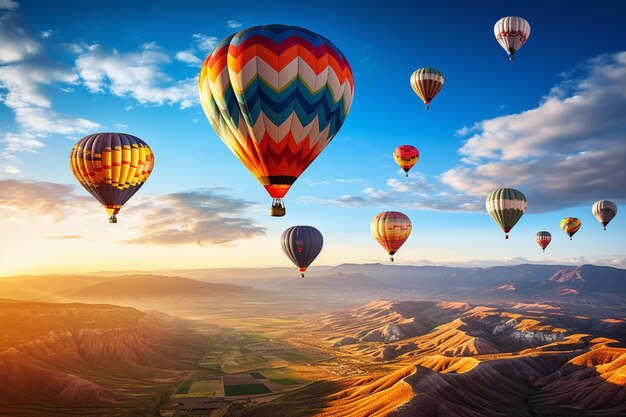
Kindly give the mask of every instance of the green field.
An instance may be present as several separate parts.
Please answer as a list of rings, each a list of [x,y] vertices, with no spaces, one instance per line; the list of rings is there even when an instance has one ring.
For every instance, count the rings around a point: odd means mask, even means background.
[[[242,333],[241,335],[243,338],[243,343],[246,344],[262,342],[269,340],[267,337],[257,333]]]
[[[187,394],[193,383],[193,380],[187,380],[183,382],[182,382],[179,387],[175,394]]]
[[[231,385],[224,386],[225,395],[228,396],[253,395],[271,393],[272,391],[263,384],[259,383],[253,384]]]
[[[288,386],[298,385],[301,384],[297,381],[289,378],[279,378],[275,379],[270,379],[270,381],[275,383],[279,385]]]
[[[294,352],[288,351],[284,351],[282,352],[276,353],[276,356],[286,361],[295,362],[309,362],[310,360],[311,359],[306,356]]]
[[[258,379],[267,379],[277,384],[285,386],[289,386],[302,384],[306,383],[311,380],[305,377],[301,374],[303,373],[291,368],[275,368],[273,369],[265,369],[250,375],[254,377]],[[257,374],[262,378],[257,378]]]
[[[243,346],[239,346],[239,349],[240,353],[244,354],[248,353],[252,353],[250,352],[252,351],[247,348]]]
[[[257,372],[251,372],[253,373],[249,373],[249,375],[256,379],[266,379],[263,375]]]
[[[242,356],[234,358],[235,362],[236,362],[241,365],[245,365],[262,362],[267,362],[267,360],[262,357],[254,355],[244,355],[246,356]]]

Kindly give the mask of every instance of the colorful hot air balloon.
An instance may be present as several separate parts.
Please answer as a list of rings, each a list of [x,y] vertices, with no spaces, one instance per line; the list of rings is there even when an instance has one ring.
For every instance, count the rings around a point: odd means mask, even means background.
[[[545,253],[545,248],[549,245],[552,239],[552,237],[550,233],[546,231],[541,231],[536,234],[535,239],[538,244],[542,249]]]
[[[75,144],[70,154],[70,167],[74,175],[83,187],[88,191],[103,205],[110,216],[109,223],[117,223],[116,215],[122,207],[143,185],[152,171],[154,163],[154,156],[150,148],[144,141],[132,135],[121,133],[96,133],[85,137]]]
[[[413,73],[410,80],[411,85],[416,94],[422,99],[425,104],[425,108],[429,110],[429,104],[441,89],[444,83],[444,78],[442,73],[436,68],[420,68]]]
[[[392,262],[394,261],[393,256],[409,237],[412,227],[410,219],[404,214],[400,212],[389,211],[380,213],[373,218],[370,224],[371,230],[374,237],[378,242],[388,253]]]
[[[513,16],[509,16],[499,19],[494,26],[494,33],[497,40],[502,47],[509,55],[509,60],[512,61],[515,54],[527,40],[530,34],[530,26],[527,20],[520,17]]]
[[[304,273],[310,265],[319,254],[323,246],[323,236],[316,228],[309,226],[294,226],[285,230],[281,237],[281,243],[283,251],[287,256],[299,269],[301,277],[304,277]]]
[[[273,199],[270,215],[282,217],[285,213],[283,198],[296,180],[328,144],[340,129],[351,107],[354,87],[351,68],[341,51],[327,39],[306,29],[282,25],[266,25],[243,30],[222,40],[204,61],[199,78],[200,95],[202,106],[211,124],[220,138],[265,188]]]
[[[527,200],[523,193],[517,190],[508,188],[500,188],[490,193],[486,199],[486,209],[495,222],[501,227],[505,234],[505,239],[509,238],[508,233],[520,219],[526,210],[527,204]]]
[[[410,169],[418,162],[419,158],[419,153],[418,149],[413,146],[409,145],[402,145],[397,147],[394,151],[393,156],[395,161],[405,172],[407,177]]]
[[[561,228],[570,238],[571,241],[573,236],[580,229],[581,225],[581,221],[577,218],[572,217],[568,217],[563,219],[560,223]]]
[[[601,223],[605,231],[608,224],[615,216],[617,212],[617,206],[614,202],[606,200],[600,200],[595,203],[592,208],[592,212],[596,219]]]

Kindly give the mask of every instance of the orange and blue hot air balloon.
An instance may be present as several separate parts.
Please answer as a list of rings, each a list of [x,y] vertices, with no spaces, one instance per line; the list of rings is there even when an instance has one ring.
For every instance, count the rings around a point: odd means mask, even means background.
[[[408,173],[411,168],[418,162],[420,154],[417,148],[413,146],[409,145],[402,145],[397,147],[394,151],[393,156],[396,163],[404,170],[406,174],[405,176],[408,177]]]
[[[138,191],[148,178],[154,166],[154,156],[149,146],[142,140],[132,135],[121,133],[97,133],[86,136],[75,144],[70,154],[70,167],[74,175],[81,185],[95,197],[105,208],[110,217],[108,222],[117,223],[117,214],[125,203]]]
[[[273,199],[270,215],[282,217],[285,213],[283,199],[295,181],[331,141],[343,124],[352,104],[354,86],[351,68],[341,51],[327,39],[306,29],[283,25],[267,25],[245,29],[222,40],[204,61],[199,78],[200,97],[203,108],[216,133],[243,164],[261,183]]]
[[[323,246],[323,236],[317,229],[311,226],[294,226],[285,230],[281,237],[281,242],[282,248],[287,257],[299,268],[300,276],[303,277],[306,270],[319,254]]]

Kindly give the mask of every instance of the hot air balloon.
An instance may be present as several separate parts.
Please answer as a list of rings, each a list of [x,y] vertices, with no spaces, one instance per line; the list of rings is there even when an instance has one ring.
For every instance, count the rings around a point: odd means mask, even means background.
[[[370,224],[371,230],[374,237],[378,242],[389,254],[391,262],[395,261],[393,256],[409,237],[412,227],[410,219],[404,214],[400,212],[389,211],[380,213],[373,218]]]
[[[530,34],[530,26],[527,20],[520,17],[513,16],[509,16],[499,19],[494,26],[494,33],[497,40],[502,47],[509,55],[509,60],[512,61],[515,54],[527,40]]]
[[[541,231],[537,233],[536,234],[535,239],[537,243],[542,249],[545,253],[545,248],[549,245],[552,239],[552,237],[550,233],[546,231]]]
[[[439,92],[444,84],[444,78],[442,73],[436,68],[420,68],[413,73],[410,80],[411,85],[416,94],[422,99],[425,104],[425,108],[429,109],[430,103]]]
[[[319,254],[323,246],[323,236],[316,228],[309,226],[294,226],[285,230],[281,237],[281,243],[283,251],[287,256],[299,269],[301,277],[304,277],[304,273],[310,265]]]
[[[97,133],[86,136],[75,144],[70,154],[70,167],[74,175],[83,187],[88,191],[104,206],[110,217],[108,223],[117,223],[117,214],[125,203],[138,191],[148,178],[153,169],[154,161],[154,156],[149,146],[142,140],[132,135],[121,133]]]
[[[592,212],[596,219],[601,223],[605,231],[608,224],[615,216],[617,212],[617,206],[614,202],[606,200],[600,200],[595,203],[592,208]]]
[[[561,221],[560,226],[563,231],[570,237],[570,240],[572,240],[572,236],[579,230],[581,226],[581,222],[578,218],[570,217],[566,217]]]
[[[526,210],[527,204],[527,200],[523,193],[517,190],[508,188],[500,188],[490,193],[486,199],[486,209],[495,222],[501,227],[505,234],[505,239],[509,238],[508,233],[520,219]]]
[[[273,199],[270,215],[282,217],[285,213],[283,198],[296,180],[330,142],[340,129],[351,107],[354,87],[352,72],[349,63],[339,49],[327,39],[306,29],[282,25],[267,25],[245,29],[222,40],[204,61],[199,78],[201,104],[208,119],[218,135],[241,162],[262,184]]]
[[[418,149],[413,146],[409,145],[402,145],[397,147],[394,151],[393,156],[395,161],[405,172],[407,177],[410,169],[418,162],[419,158],[419,153]]]

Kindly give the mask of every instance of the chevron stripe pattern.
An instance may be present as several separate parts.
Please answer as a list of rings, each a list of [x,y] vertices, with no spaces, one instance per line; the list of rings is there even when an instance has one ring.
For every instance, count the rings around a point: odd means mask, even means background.
[[[423,101],[427,108],[432,100],[440,91],[444,83],[444,78],[442,73],[436,68],[420,68],[412,74],[410,82],[412,87],[415,92]]]
[[[121,133],[96,133],[85,137],[75,144],[70,154],[70,167],[75,177],[85,189],[91,193],[105,208],[111,217],[112,222],[123,205],[135,194],[148,178],[154,166],[154,156],[149,146],[142,140],[132,135]]]
[[[306,29],[282,25],[267,25],[247,29],[223,39],[204,60],[199,79],[199,86],[201,102],[208,119],[220,138],[261,183],[273,198],[283,198],[293,183],[321,152],[338,132],[351,108],[354,89],[353,75],[349,63],[339,49],[325,38]]]

